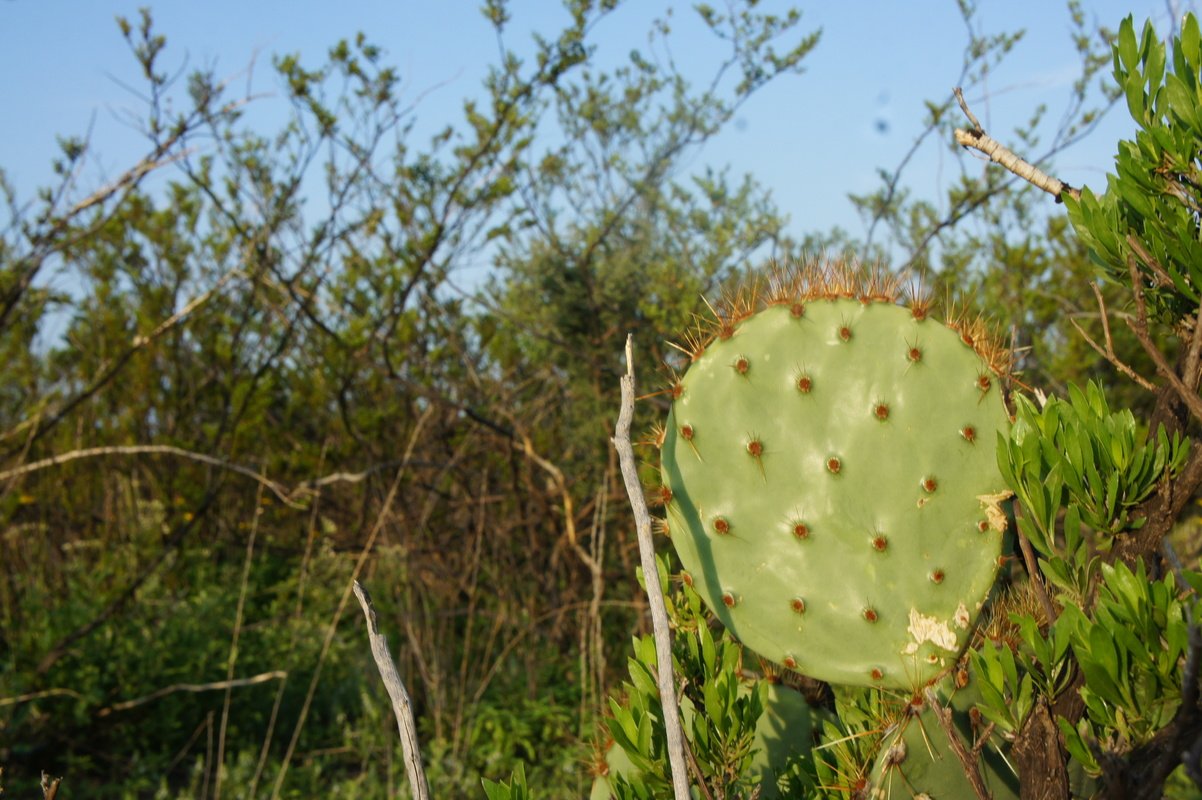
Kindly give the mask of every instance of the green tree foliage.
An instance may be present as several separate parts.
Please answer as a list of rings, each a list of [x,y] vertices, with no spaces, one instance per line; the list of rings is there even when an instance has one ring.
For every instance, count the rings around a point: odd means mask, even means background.
[[[402,649],[401,672],[410,680],[437,791],[478,794],[481,774],[501,776],[525,760],[531,782],[577,797],[588,787],[578,762],[610,678],[605,652],[641,624],[630,606],[632,527],[604,447],[606,411],[616,405],[615,342],[631,328],[648,349],[701,307],[701,296],[780,236],[781,218],[757,186],[715,173],[685,176],[681,164],[767,82],[796,71],[818,37],[802,30],[797,11],[776,17],[747,2],[698,11],[715,44],[712,76],[696,84],[656,54],[671,32],[665,19],[616,67],[597,64],[593,30],[622,4],[571,1],[564,28],[513,46],[506,3],[484,4],[500,48],[482,88],[427,141],[412,133],[420,112],[382,50],[363,36],[335,44],[321,64],[282,54],[273,63],[291,115],[276,131],[253,127],[245,113],[255,102],[204,70],[175,81],[167,43],[147,14],[119,22],[143,83],[145,158],[102,188],[79,189],[91,143],[64,139],[56,185],[28,202],[0,181],[7,203],[0,244],[0,677],[0,760],[10,793],[31,792],[41,769],[68,776],[70,790],[98,797],[316,794],[384,797],[399,779],[399,753],[346,588],[355,574],[369,582]],[[459,286],[463,268],[486,262],[501,267],[491,286]]]
[[[1121,148],[1107,191],[1068,199],[1067,217],[1008,172],[966,161],[944,199],[914,197],[903,188],[909,156],[856,202],[865,216],[865,236],[817,232],[801,245],[784,236],[782,216],[755,181],[683,164],[766,83],[797,71],[817,42],[795,12],[772,16],[750,1],[695,8],[714,44],[709,80],[689,82],[667,56],[668,18],[654,23],[649,44],[611,68],[596,59],[594,29],[622,4],[570,0],[564,28],[512,46],[508,5],[490,0],[482,7],[500,42],[495,66],[457,118],[423,142],[400,75],[366,36],[335,44],[320,64],[283,54],[273,64],[291,115],[278,130],[256,130],[244,114],[252,102],[203,70],[178,81],[149,15],[119,23],[144,84],[146,157],[107,185],[80,189],[91,143],[62,139],[56,184],[28,201],[0,178],[0,586],[0,765],[10,794],[34,793],[41,769],[64,776],[71,791],[97,797],[390,796],[404,770],[349,592],[352,576],[370,582],[416,702],[430,778],[438,795],[479,795],[482,775],[488,797],[583,796],[587,739],[630,723],[645,776],[625,783],[632,796],[650,796],[664,778],[645,643],[628,664],[632,682],[608,727],[597,721],[632,634],[642,633],[631,525],[609,441],[622,339],[633,330],[642,365],[673,359],[667,346],[731,281],[818,246],[891,257],[934,286],[972,293],[1014,335],[1024,381],[1069,399],[1023,404],[1006,465],[1021,496],[1016,516],[1027,543],[972,663],[982,682],[983,707],[1017,768],[1055,788],[1105,785],[1147,794],[1191,779],[1179,765],[1199,737],[1196,546],[1187,538],[1183,565],[1163,546],[1201,481],[1197,267],[1198,27],[1191,17],[1170,47],[1125,21],[1113,59],[1117,92],[1090,88],[1111,58],[1108,38],[1088,29],[1082,4],[1070,3],[1081,73],[1040,164],[1089,131],[1112,99],[1124,97],[1141,131]],[[740,694],[740,674],[757,669],[693,607],[677,613],[684,697],[710,712],[690,724],[707,786],[746,795],[762,689]],[[821,756],[793,764],[796,793],[854,796],[879,755],[881,714],[899,715],[898,698],[806,686],[826,707]],[[968,33],[960,81],[972,98],[1021,34],[982,32],[972,3],[961,3]],[[914,147],[951,133],[955,105],[934,101]],[[1040,109],[1007,140],[1019,151],[1039,152]],[[482,285],[463,285],[464,269],[484,263],[496,268]],[[661,402],[653,396],[639,406],[649,424]]]

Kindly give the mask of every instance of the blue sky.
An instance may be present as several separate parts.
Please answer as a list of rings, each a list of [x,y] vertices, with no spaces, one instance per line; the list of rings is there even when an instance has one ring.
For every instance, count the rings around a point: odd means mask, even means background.
[[[778,206],[791,217],[790,233],[798,236],[837,225],[858,233],[861,225],[845,195],[876,187],[876,168],[896,165],[919,130],[924,100],[948,95],[959,71],[966,32],[953,0],[802,2],[802,29],[823,28],[822,42],[806,61],[806,72],[778,80],[744,106],[735,124],[689,160],[688,169],[729,164],[735,174],[749,173],[771,190]],[[270,66],[271,54],[298,51],[316,63],[330,45],[361,30],[386,50],[412,97],[422,96],[418,119],[431,130],[458,118],[461,98],[474,94],[497,48],[490,28],[477,12],[478,0],[349,0],[340,3],[299,0],[177,2],[149,2],[159,31],[168,37],[167,64],[214,65],[220,75],[249,74],[257,91],[267,93],[255,113],[272,115],[282,104]],[[93,180],[114,174],[137,158],[142,146],[121,116],[140,109],[139,101],[122,84],[138,85],[138,74],[113,21],[118,14],[135,19],[139,2],[0,0],[0,97],[0,166],[25,198],[50,179],[55,135],[93,133]],[[1048,0],[980,0],[980,22],[986,32],[1025,27],[1029,33],[989,84],[989,98],[969,97],[986,128],[998,135],[1026,119],[1037,104],[1046,103],[1054,120],[1067,101],[1076,61],[1064,7]],[[1119,106],[1094,137],[1059,158],[1057,174],[1071,183],[1101,186],[1118,138],[1133,128]],[[599,29],[600,58],[617,60],[645,42],[646,22],[668,5],[657,0],[636,0],[605,21]],[[919,153],[909,177],[915,192],[932,197],[954,173],[945,149],[932,144]],[[1087,13],[1113,28],[1128,12],[1167,28],[1168,6],[1163,0],[1087,2]],[[555,30],[564,13],[553,0],[515,0],[512,43],[519,43],[523,29]],[[686,21],[692,11],[683,3],[675,9],[680,33],[673,52],[682,59],[706,60]]]

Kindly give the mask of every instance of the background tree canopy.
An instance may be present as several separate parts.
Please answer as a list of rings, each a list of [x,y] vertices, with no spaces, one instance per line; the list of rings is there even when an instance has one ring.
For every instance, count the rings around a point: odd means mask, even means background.
[[[66,776],[71,792],[98,797],[237,795],[393,797],[401,773],[391,717],[350,600],[350,578],[370,584],[418,708],[436,795],[471,796],[522,761],[545,796],[582,797],[606,692],[620,680],[630,636],[645,629],[633,528],[612,447],[621,348],[634,333],[647,393],[653,365],[674,363],[668,346],[735,279],[824,252],[887,259],[943,292],[970,297],[1008,332],[1021,353],[1021,381],[1061,390],[1069,381],[1100,380],[1117,404],[1148,410],[1153,400],[1119,375],[1072,327],[1101,336],[1086,248],[1036,190],[951,148],[952,84],[983,92],[989,74],[1009,54],[1020,32],[982,33],[969,3],[961,73],[930,103],[916,144],[936,137],[954,154],[958,177],[945,198],[913,197],[902,189],[906,162],[882,171],[879,189],[854,197],[866,224],[862,235],[817,231],[802,242],[785,235],[784,216],[759,184],[721,169],[690,168],[696,150],[735,120],[742,104],[777,78],[830,55],[799,11],[763,12],[753,1],[696,9],[713,38],[704,79],[682,74],[671,60],[652,56],[666,26],[616,66],[593,59],[595,26],[619,4],[570,0],[566,26],[534,39],[534,51],[520,58],[506,37],[510,10],[499,0],[482,7],[503,45],[480,94],[432,138],[414,136],[417,107],[402,98],[397,71],[367,35],[335,43],[322,63],[280,54],[272,62],[292,110],[287,122],[270,131],[249,124],[254,101],[206,70],[183,74],[149,13],[120,21],[147,105],[138,125],[146,156],[104,185],[80,186],[93,143],[65,138],[54,166],[59,181],[26,202],[0,174],[0,781],[14,795],[29,795],[43,770]],[[1040,113],[1005,139],[1043,163],[1088,132],[1115,99],[1114,89],[1099,90],[1112,33],[1094,29],[1078,3],[1070,45],[1079,56],[1079,76],[1053,142],[1037,140]],[[1115,330],[1115,348],[1128,363],[1150,372],[1150,360],[1131,337]],[[465,264],[491,264],[488,278],[474,287],[459,285]],[[639,408],[648,429],[664,399],[651,396]]]

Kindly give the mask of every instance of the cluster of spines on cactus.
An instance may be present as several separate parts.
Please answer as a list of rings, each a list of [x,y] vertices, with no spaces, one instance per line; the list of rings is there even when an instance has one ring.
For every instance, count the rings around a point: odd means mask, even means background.
[[[804,318],[807,305],[814,302],[844,299],[854,300],[865,306],[874,303],[904,306],[915,320],[924,321],[935,311],[934,299],[921,281],[915,282],[883,268],[845,260],[823,261],[814,260],[793,268],[777,268],[765,277],[755,277],[723,292],[717,303],[701,298],[708,311],[694,316],[693,324],[681,336],[680,341],[667,343],[691,362],[697,360],[714,341],[731,338],[742,322],[760,311],[773,306],[786,306],[794,318]],[[984,316],[972,312],[966,305],[948,301],[942,323],[958,334],[965,345],[973,349],[988,365],[988,372],[1005,382],[1010,379],[1014,363],[1013,351],[1003,344]],[[680,390],[679,374],[669,369],[668,391],[676,398]],[[921,361],[921,350],[913,346],[905,352],[911,362]],[[839,337],[849,342],[855,331],[839,330]]]

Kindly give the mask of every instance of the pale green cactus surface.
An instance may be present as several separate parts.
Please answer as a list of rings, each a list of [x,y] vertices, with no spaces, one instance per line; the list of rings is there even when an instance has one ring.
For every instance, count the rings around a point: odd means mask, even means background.
[[[1006,523],[998,504],[1009,494],[997,468],[996,443],[1010,423],[998,376],[973,338],[974,325],[948,325],[887,299],[801,295],[790,300],[778,294],[761,310],[729,315],[710,340],[693,348],[691,365],[676,385],[660,451],[666,528],[688,579],[738,640],[769,660],[827,682],[905,688],[922,686],[954,663],[995,580]]]

